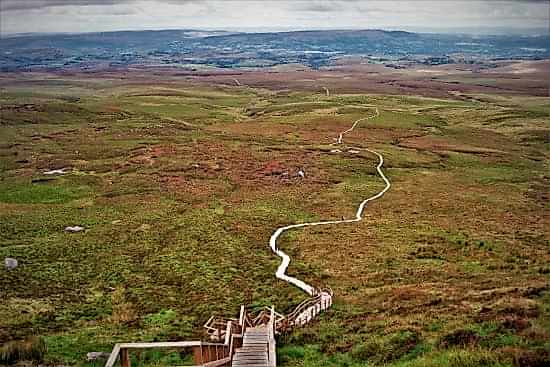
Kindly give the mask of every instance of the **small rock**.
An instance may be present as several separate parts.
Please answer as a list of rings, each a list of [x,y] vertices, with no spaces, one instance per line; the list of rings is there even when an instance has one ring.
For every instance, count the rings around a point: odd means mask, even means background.
[[[298,172],[298,176],[302,178],[305,178],[305,173],[301,168]]]
[[[332,153],[340,153],[343,152],[339,149],[333,149],[329,152]]]
[[[123,221],[119,220],[115,220],[110,223],[113,225],[117,225],[121,223]]]
[[[65,228],[66,233],[67,232],[74,233],[79,232],[84,230],[84,228],[80,226],[69,226]]]
[[[361,153],[360,152],[359,150],[355,150],[352,149],[348,150],[348,153],[355,154]]]
[[[102,359],[108,359],[110,355],[109,353],[103,352],[91,352],[87,353],[87,360],[90,361],[94,361]]]
[[[18,261],[16,259],[12,258],[5,258],[4,262],[6,270],[11,270],[15,269],[18,265]]]

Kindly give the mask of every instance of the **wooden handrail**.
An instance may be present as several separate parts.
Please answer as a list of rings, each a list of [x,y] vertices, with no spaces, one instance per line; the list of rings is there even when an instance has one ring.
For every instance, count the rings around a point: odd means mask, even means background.
[[[212,349],[216,352],[216,356],[212,358],[213,360],[201,361],[201,366],[207,363],[214,362],[226,358],[230,360],[229,349],[229,344],[213,343],[198,341],[181,341],[179,342],[165,342],[137,343],[119,343],[115,345],[108,360],[105,365],[105,367],[113,367],[120,355],[122,367],[129,367],[130,365],[129,351],[132,350],[155,349],[179,349],[192,348],[199,352],[202,360],[204,357],[205,350],[208,353],[206,359],[211,359]],[[218,351],[221,347],[222,356],[219,359]]]
[[[147,342],[125,343],[119,343],[120,349],[153,349],[158,348],[167,349],[171,348],[178,349],[189,348],[187,347],[204,346],[206,347],[211,346],[227,346],[223,343],[212,343],[200,341],[179,341],[177,342]]]
[[[105,367],[112,367],[115,363],[119,355],[120,351],[120,345],[116,343],[105,365]]]

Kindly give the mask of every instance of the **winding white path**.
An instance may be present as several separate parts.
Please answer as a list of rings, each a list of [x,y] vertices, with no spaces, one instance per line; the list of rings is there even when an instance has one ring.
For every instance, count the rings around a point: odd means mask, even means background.
[[[290,257],[284,252],[277,247],[277,240],[285,231],[305,227],[325,225],[351,223],[361,221],[363,212],[368,202],[375,200],[384,195],[384,193],[390,189],[391,184],[382,170],[384,160],[382,155],[375,151],[365,148],[354,148],[354,149],[367,151],[375,155],[379,158],[379,162],[376,168],[378,173],[385,183],[385,188],[375,195],[364,200],[360,204],[356,212],[355,218],[350,219],[293,224],[277,228],[270,238],[269,244],[274,253],[281,257],[282,261],[276,272],[276,277],[280,279],[296,286],[311,296],[317,295],[318,291],[312,286],[299,279],[286,275],[287,269],[290,263]],[[344,135],[353,131],[360,122],[379,116],[379,112],[377,107],[375,107],[375,115],[359,119],[355,121],[350,128],[340,133],[337,140],[337,144],[342,144]],[[321,295],[326,298],[329,295],[322,291]],[[310,320],[306,319],[304,323]]]

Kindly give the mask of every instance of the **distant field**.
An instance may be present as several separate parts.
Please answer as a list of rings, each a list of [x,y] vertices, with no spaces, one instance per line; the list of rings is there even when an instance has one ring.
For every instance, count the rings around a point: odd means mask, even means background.
[[[317,285],[331,286],[335,293],[335,307],[309,326],[279,339],[280,366],[541,366],[550,363],[550,319],[549,104],[547,98],[463,92],[454,99],[338,91],[279,90],[280,83],[257,82],[262,88],[218,84],[210,76],[208,82],[174,77],[169,80],[118,79],[95,75],[60,76],[35,73],[13,81],[4,76],[0,84],[0,258],[13,257],[20,265],[12,271],[0,270],[0,343],[13,344],[37,335],[46,343],[45,364],[86,365],[86,352],[110,350],[119,341],[168,341],[202,337],[201,325],[215,312],[235,317],[242,302],[253,308],[271,304],[284,313],[305,298],[302,293],[273,276],[278,263],[268,247],[268,238],[275,227],[289,223],[354,216],[358,201],[377,192],[384,185],[375,173],[376,157],[363,153],[330,154],[330,143],[357,118],[372,115],[377,105],[381,116],[360,125],[347,139],[348,145],[374,148],[385,156],[385,170],[394,187],[381,199],[368,205],[363,223],[295,231],[283,237],[280,244],[293,259],[289,273]],[[145,354],[143,364],[187,364],[186,356]],[[65,226],[83,225],[83,233],[66,233]],[[47,170],[67,168],[65,175],[44,175]],[[306,171],[306,179],[295,177],[299,167]]]

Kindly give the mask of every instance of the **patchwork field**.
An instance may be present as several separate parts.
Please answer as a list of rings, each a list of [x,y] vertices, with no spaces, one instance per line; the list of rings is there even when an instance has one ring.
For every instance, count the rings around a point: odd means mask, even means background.
[[[381,115],[360,125],[345,139],[349,147],[369,147],[385,155],[384,169],[393,186],[381,200],[369,204],[362,222],[345,226],[313,228],[286,234],[279,244],[294,259],[288,272],[315,285],[332,287],[335,294],[335,307],[311,325],[278,340],[280,366],[541,366],[550,364],[550,126],[550,103],[546,97],[485,94],[464,88],[450,99],[333,90],[328,97],[321,88],[279,90],[282,81],[252,83],[240,76],[241,86],[228,86],[228,77],[210,77],[204,82],[173,75],[146,80],[92,75],[29,74],[0,79],[0,259],[15,258],[19,265],[13,270],[0,269],[0,362],[14,362],[13,351],[29,343],[46,365],[87,365],[86,352],[110,350],[115,342],[184,340],[202,337],[201,325],[214,313],[235,316],[243,302],[253,308],[273,305],[285,313],[305,298],[302,292],[273,277],[279,261],[268,248],[268,239],[275,227],[296,222],[353,217],[357,203],[384,187],[374,168],[378,158],[365,152],[331,153],[333,140],[356,119],[372,115],[377,107]],[[186,364],[190,361],[184,354],[143,354],[140,365]],[[68,233],[66,226],[83,226],[82,232]],[[296,174],[300,168],[307,173],[303,179]],[[44,174],[62,168],[64,174]],[[321,85],[332,88],[328,78]]]

